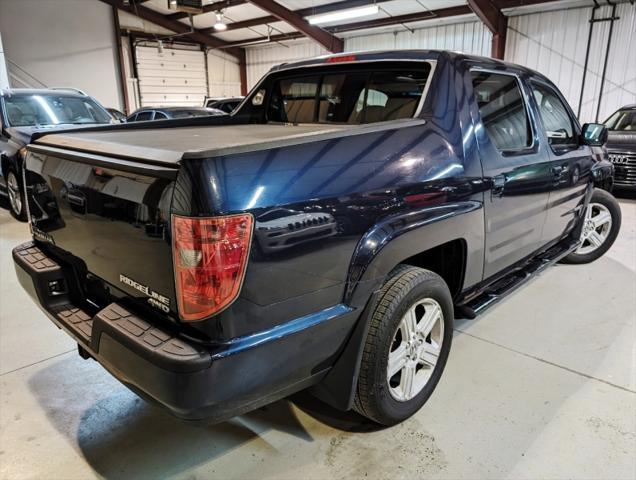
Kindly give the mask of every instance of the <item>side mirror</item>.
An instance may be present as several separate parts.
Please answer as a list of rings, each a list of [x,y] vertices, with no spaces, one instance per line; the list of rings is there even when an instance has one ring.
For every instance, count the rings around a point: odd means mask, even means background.
[[[583,125],[582,132],[582,139],[584,144],[591,146],[601,146],[605,144],[607,140],[608,136],[608,131],[605,125],[596,123],[587,123]]]

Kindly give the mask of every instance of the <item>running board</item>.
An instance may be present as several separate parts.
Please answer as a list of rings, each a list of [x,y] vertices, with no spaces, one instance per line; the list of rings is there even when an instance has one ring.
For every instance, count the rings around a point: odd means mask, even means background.
[[[530,259],[522,266],[484,288],[478,295],[467,302],[455,306],[456,318],[460,318],[473,319],[487,309],[534,278],[544,270],[553,265],[566,256],[578,248],[580,244],[578,240],[574,241],[569,239],[548,249],[537,256]]]

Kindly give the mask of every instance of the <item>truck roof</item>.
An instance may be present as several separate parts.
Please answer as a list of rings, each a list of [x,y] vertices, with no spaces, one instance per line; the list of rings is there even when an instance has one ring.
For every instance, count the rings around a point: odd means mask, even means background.
[[[279,64],[273,67],[269,72],[274,72],[303,67],[318,66],[328,63],[359,63],[377,61],[396,61],[437,60],[443,58],[451,61],[460,60],[467,60],[488,65],[497,65],[515,69],[531,74],[543,77],[543,75],[526,67],[513,63],[487,57],[466,54],[458,51],[441,50],[431,49],[407,49],[405,50],[388,50],[360,51],[326,55],[298,61]]]

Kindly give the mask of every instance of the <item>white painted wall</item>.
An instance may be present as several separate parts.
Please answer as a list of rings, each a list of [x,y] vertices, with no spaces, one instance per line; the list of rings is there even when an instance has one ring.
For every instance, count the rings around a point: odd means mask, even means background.
[[[296,61],[300,59],[315,57],[329,53],[318,44],[309,40],[302,39],[285,42],[282,44],[270,44],[263,46],[246,48],[247,83],[249,91],[270,70],[272,66],[287,62]]]
[[[235,56],[227,54],[220,50],[208,50],[207,54],[208,70],[208,85],[209,89],[208,96],[213,97],[232,97],[241,95],[241,88],[239,63]]]
[[[7,71],[5,59],[4,49],[2,41],[1,32],[0,33],[0,89],[4,89],[9,87],[8,71]]]
[[[524,65],[543,73],[559,87],[576,113],[578,112],[589,27],[591,8],[577,8],[572,9],[510,17],[506,49],[506,60]],[[603,87],[599,120],[603,121],[614,111],[625,104],[636,103],[636,7],[626,2],[618,5],[616,14],[619,18],[614,25],[605,81]],[[610,24],[606,22],[599,22],[594,25],[586,80],[580,116],[582,122],[594,121],[596,116]],[[608,18],[612,8],[604,6],[597,11],[596,18]]]
[[[345,37],[345,51],[354,51],[410,49],[437,49],[460,50],[470,54],[486,55],[490,53],[491,34],[480,22],[470,21],[462,23],[444,24],[415,29],[411,32],[406,30],[402,27],[396,27],[397,32],[386,32],[368,35]],[[271,67],[280,63],[293,61],[327,54],[329,53],[314,42],[302,39],[286,42],[279,44],[251,47],[247,48],[247,66],[248,88],[252,88]]]
[[[42,87],[41,82],[47,86],[59,86],[80,88],[93,96],[105,106],[121,108],[122,104],[117,69],[117,54],[114,41],[113,18],[111,7],[101,2],[85,0],[0,0],[0,31],[2,35],[12,86],[17,87],[27,86]]]
[[[415,29],[411,32],[401,28],[396,32],[391,32],[360,36],[355,36],[345,39],[345,51],[354,51],[414,49],[435,49],[459,51],[469,54],[488,56],[490,52],[492,35],[481,22],[471,21],[463,23],[443,24]]]

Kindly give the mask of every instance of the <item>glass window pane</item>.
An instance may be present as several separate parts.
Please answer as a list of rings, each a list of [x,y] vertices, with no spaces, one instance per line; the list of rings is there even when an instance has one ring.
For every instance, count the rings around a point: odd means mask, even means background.
[[[151,120],[153,112],[151,111],[146,111],[138,113],[135,120],[138,121],[144,121]]]
[[[551,89],[542,85],[532,83],[533,94],[536,101],[543,125],[549,140],[551,144],[555,145],[562,144],[571,144],[576,143],[574,126],[565,106],[556,93]]]
[[[296,123],[310,123],[314,121],[316,94],[320,80],[319,76],[286,79],[280,80],[277,84],[274,89],[272,101],[270,105],[270,120],[283,122]]]
[[[413,117],[417,109],[427,81],[430,67],[424,69],[411,71],[379,72],[374,73],[370,83],[366,106],[363,113],[365,123],[369,123]]]
[[[345,73],[347,74],[330,75],[326,75],[323,80],[319,100],[319,114],[318,118],[319,122],[338,123],[360,123],[359,115],[362,110],[362,105],[360,103],[360,97],[364,102],[364,89],[369,75],[365,73]]]
[[[483,72],[471,71],[473,87],[481,118],[488,135],[498,150],[517,150],[529,147],[532,143],[530,126],[524,101],[517,81],[514,76]]]

